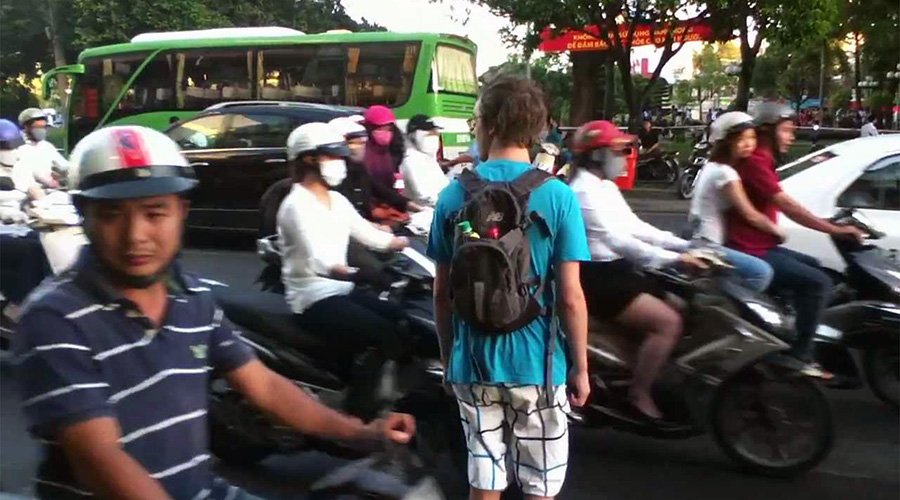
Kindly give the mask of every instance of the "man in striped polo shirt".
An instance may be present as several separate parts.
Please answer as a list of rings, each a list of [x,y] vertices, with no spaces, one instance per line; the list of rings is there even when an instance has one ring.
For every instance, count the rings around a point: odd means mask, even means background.
[[[121,499],[232,500],[253,498],[210,474],[206,417],[210,372],[221,374],[252,403],[281,422],[305,433],[340,439],[389,439],[406,443],[415,431],[412,416],[395,414],[367,424],[324,407],[287,380],[265,368],[248,349],[219,310],[203,282],[181,272],[176,261],[188,205],[184,195],[198,183],[176,145],[163,134],[141,127],[112,127],[89,134],[76,148],[72,157],[79,193],[76,198],[90,243],[71,270],[38,288],[27,301],[16,337],[24,411],[30,421],[32,433],[46,445],[45,457],[38,470],[36,489],[40,498],[67,499],[93,498]]]

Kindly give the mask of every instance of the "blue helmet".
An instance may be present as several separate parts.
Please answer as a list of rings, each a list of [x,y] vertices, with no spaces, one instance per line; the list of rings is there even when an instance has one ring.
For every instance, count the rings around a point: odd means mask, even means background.
[[[24,139],[20,130],[14,123],[9,120],[4,119],[0,119],[0,150],[13,150],[24,144]]]

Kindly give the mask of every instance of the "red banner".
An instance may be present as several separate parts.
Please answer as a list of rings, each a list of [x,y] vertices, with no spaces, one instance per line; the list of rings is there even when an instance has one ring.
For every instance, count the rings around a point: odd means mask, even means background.
[[[542,41],[538,48],[545,52],[604,51],[608,49],[608,44],[605,37],[600,36],[598,26],[588,26],[582,31],[566,31],[554,38],[550,29],[546,29],[541,33]],[[712,29],[709,25],[694,23],[689,24],[685,23],[675,28],[673,35],[673,40],[676,44],[682,41],[682,36],[684,42],[701,41],[712,39]],[[655,45],[659,47],[664,46],[668,28],[660,27],[654,30],[651,38],[650,25],[640,25],[636,27],[633,37],[632,47]],[[629,28],[627,25],[619,25],[619,37],[624,42],[627,37]]]

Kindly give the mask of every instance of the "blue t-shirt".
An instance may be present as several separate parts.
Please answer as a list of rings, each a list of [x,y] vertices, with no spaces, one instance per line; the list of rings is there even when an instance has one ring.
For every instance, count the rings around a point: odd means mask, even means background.
[[[450,357],[448,380],[453,383],[468,384],[477,382],[538,385],[545,384],[545,358],[550,327],[550,316],[542,316],[520,330],[504,335],[483,335],[472,332],[472,328],[460,319],[454,317],[455,336]],[[552,235],[548,238],[537,228],[533,226],[528,235],[531,243],[532,273],[542,278],[548,275],[550,264],[571,261],[589,261],[590,257],[580,208],[573,192],[563,182],[554,180],[546,183],[531,193],[528,209],[538,212],[546,221]],[[466,193],[458,181],[453,181],[440,195],[435,211],[428,247],[428,255],[440,264],[449,264],[453,257],[453,236],[446,221],[463,207]],[[477,167],[475,172],[488,181],[511,181],[531,168],[530,164],[505,160],[490,160]],[[553,385],[565,384],[567,368],[566,346],[560,334],[557,339],[553,362]],[[541,304],[548,305],[553,299],[549,282]],[[479,369],[477,374],[474,368],[475,364]]]

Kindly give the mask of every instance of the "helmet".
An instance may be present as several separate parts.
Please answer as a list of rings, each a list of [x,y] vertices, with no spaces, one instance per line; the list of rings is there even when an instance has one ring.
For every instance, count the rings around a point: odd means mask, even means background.
[[[730,134],[740,132],[755,127],[754,118],[749,114],[739,111],[733,111],[722,114],[710,126],[709,142],[714,143],[723,139]]]
[[[353,121],[352,117],[339,117],[328,122],[328,125],[340,134],[344,136],[347,140],[361,138],[365,138],[367,135],[366,129],[357,121]]]
[[[412,134],[417,131],[426,131],[441,130],[442,128],[434,123],[427,115],[421,114],[416,114],[407,122],[407,134]]]
[[[791,120],[795,120],[796,116],[794,110],[788,105],[773,101],[766,101],[757,106],[753,114],[755,124],[758,126],[767,125],[776,125],[782,121]]]
[[[198,183],[191,168],[175,142],[162,133],[141,126],[119,126],[105,128],[91,133],[79,142],[74,149],[70,161],[73,168],[70,175],[72,184],[79,197],[93,199],[128,199],[182,193],[194,188]]]
[[[319,122],[314,122],[298,126],[289,136],[287,142],[288,159],[293,160],[302,154],[308,153],[317,154],[323,154],[336,157],[346,157],[351,154],[343,135],[327,124]]]
[[[609,121],[601,120],[588,122],[577,129],[573,140],[573,153],[578,154],[587,153],[595,149],[606,148],[614,144],[618,144],[631,143],[635,141],[635,136],[623,133],[621,130]]]
[[[20,113],[18,117],[18,121],[21,127],[25,127],[31,122],[37,120],[46,120],[47,118],[46,114],[42,110],[38,108],[27,108]]]
[[[364,114],[364,119],[367,124],[377,127],[396,122],[393,112],[387,107],[379,105],[375,105],[367,109]]]
[[[5,119],[0,119],[0,150],[13,150],[24,144],[24,139],[20,130],[13,122]]]

